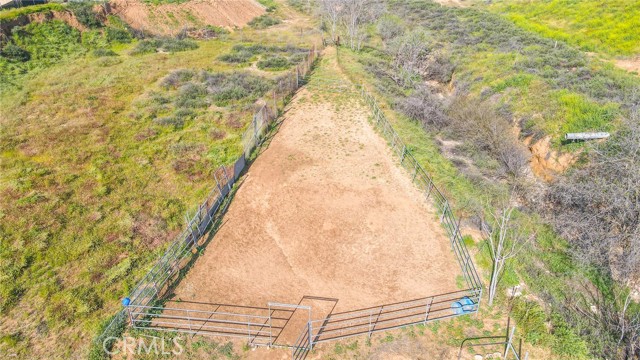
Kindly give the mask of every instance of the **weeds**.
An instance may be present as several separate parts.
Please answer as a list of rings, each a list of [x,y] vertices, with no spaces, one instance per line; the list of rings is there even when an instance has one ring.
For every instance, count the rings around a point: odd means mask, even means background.
[[[157,38],[157,39],[141,40],[131,52],[131,55],[139,55],[158,52],[167,52],[172,53],[197,49],[198,47],[197,43],[191,40],[185,39],[161,38]]]
[[[281,20],[271,16],[267,14],[266,14],[255,18],[248,23],[248,25],[255,29],[265,29],[272,26],[277,25],[281,23]]]
[[[278,55],[274,55],[258,61],[257,66],[259,69],[275,71],[281,70],[285,70],[291,66],[291,62],[286,58],[282,56]]]

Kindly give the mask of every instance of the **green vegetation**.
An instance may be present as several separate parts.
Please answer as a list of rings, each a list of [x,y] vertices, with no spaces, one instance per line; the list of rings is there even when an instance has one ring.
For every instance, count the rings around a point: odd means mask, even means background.
[[[265,7],[267,12],[272,12],[276,10],[278,6],[276,1],[274,0],[258,0],[259,3]]]
[[[100,27],[102,24],[97,14],[93,10],[93,2],[71,2],[68,6],[69,10],[73,13],[78,22],[88,28],[93,28]]]
[[[579,283],[587,278],[586,272],[576,267],[568,256],[566,242],[559,238],[534,214],[519,213],[520,222],[529,232],[537,235],[536,242],[529,245],[519,258],[508,266],[499,287],[499,294],[504,294],[507,288],[524,281],[534,294],[545,294],[545,300],[549,300],[551,308],[542,312],[527,314],[526,310],[515,306],[512,315],[518,322],[519,331],[530,344],[552,348],[559,358],[588,359],[587,350],[589,343],[577,335],[582,333],[582,328],[568,327],[564,315],[569,316],[564,311],[563,300],[580,295]],[[483,181],[479,179],[470,179],[462,174],[453,163],[442,155],[433,134],[423,131],[421,124],[388,108],[388,96],[381,95],[379,99],[387,116],[400,136],[411,148],[416,158],[433,177],[436,184],[443,189],[454,206],[456,215],[463,217],[471,217],[484,212],[484,207],[493,199],[503,198],[508,189],[505,183]],[[357,84],[363,82],[381,90],[382,79],[368,71],[366,65],[380,56],[374,52],[355,52],[345,49],[340,49],[340,58],[344,69]],[[468,326],[457,323],[467,318],[462,318],[454,322],[443,322],[444,328],[437,331],[442,340],[457,346],[465,337],[465,332]],[[476,261],[487,284],[490,266],[489,251],[484,242],[480,242],[470,250],[476,254]],[[491,309],[484,309],[480,319],[495,315],[510,306],[505,296],[498,296],[499,302]],[[573,349],[574,353],[570,354],[563,349]]]
[[[272,71],[280,71],[288,69],[295,64],[302,60],[308,49],[301,48],[293,46],[267,46],[260,44],[239,44],[234,46],[231,52],[221,55],[218,59],[224,62],[234,64],[245,64],[254,60],[260,58],[256,65],[260,69]]]
[[[281,23],[281,20],[277,18],[271,16],[267,14],[266,14],[255,18],[248,23],[248,25],[255,29],[265,29],[272,26],[277,25]]]
[[[229,52],[246,37],[263,44],[247,49],[258,57],[271,53],[289,57],[308,46],[309,39],[283,28],[283,42],[274,43],[254,29],[247,29],[237,36],[219,28],[210,28],[219,38],[203,41],[167,39],[134,40],[125,22],[110,16],[108,24],[81,31],[57,20],[17,27],[0,54],[0,72],[3,95],[0,99],[0,275],[0,322],[22,319],[23,328],[0,332],[0,352],[18,353],[18,358],[48,357],[35,344],[45,338],[55,345],[49,351],[62,358],[82,357],[90,345],[88,341],[121,308],[120,301],[142,277],[176,233],[183,229],[184,213],[203,199],[211,190],[211,171],[237,157],[242,148],[240,136],[251,117],[253,102],[273,85],[277,72],[260,77],[234,70],[234,66],[213,59]],[[221,358],[234,358],[232,346],[223,344],[215,348]]]
[[[394,6],[401,6],[400,16],[407,23],[420,24],[428,40],[426,46],[429,53],[426,72],[429,80],[443,81],[455,67],[455,84],[467,88],[471,95],[483,100],[491,98],[502,107],[501,111],[516,119],[522,119],[528,134],[538,136],[551,135],[555,145],[559,146],[565,131],[603,131],[615,129],[618,119],[628,111],[629,104],[637,103],[640,86],[635,77],[609,64],[590,58],[581,52],[565,45],[523,30],[496,15],[473,9],[462,9],[410,1],[396,1]],[[367,64],[370,70],[379,73],[390,71],[381,69],[383,63],[389,62],[387,53],[381,53]]]
[[[637,30],[640,26],[640,2],[624,0],[584,0],[578,1],[566,0],[531,1],[525,0],[500,0],[491,2],[487,9],[501,14],[523,28],[553,39],[563,41],[576,46],[585,51],[596,52],[612,55],[633,55],[640,54],[640,34]]]
[[[281,70],[287,69],[291,66],[291,62],[285,57],[279,55],[275,55],[259,60],[257,66],[259,69],[276,71]]]
[[[62,11],[66,8],[62,5],[57,3],[47,3],[49,4],[44,4],[22,7],[3,10],[0,10],[0,21],[9,21],[21,16],[36,13],[45,13],[53,11]]]
[[[41,71],[54,65],[93,51],[96,56],[104,56],[109,52],[108,48],[133,41],[132,35],[121,21],[111,20],[112,25],[108,27],[101,27],[82,32],[59,20],[52,20],[40,23],[33,22],[21,27],[17,26],[13,28],[8,43],[1,48],[0,56],[0,89],[8,89],[19,86],[20,80],[25,77],[28,73]]]
[[[161,38],[155,38],[151,39],[142,40],[137,43],[135,48],[131,51],[131,55],[138,55],[159,52],[165,52],[172,53],[197,49],[199,44],[191,40],[185,39]]]

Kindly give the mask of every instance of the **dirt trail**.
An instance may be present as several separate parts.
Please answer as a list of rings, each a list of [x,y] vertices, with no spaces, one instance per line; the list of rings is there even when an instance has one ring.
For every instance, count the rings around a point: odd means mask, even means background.
[[[422,194],[414,187],[408,174],[395,163],[385,143],[368,122],[369,110],[360,102],[358,93],[352,90],[326,91],[327,85],[315,84],[313,80],[308,88],[301,90],[287,109],[281,127],[266,149],[251,166],[224,219],[224,224],[175,292],[175,298],[187,301],[265,306],[270,301],[298,304],[305,295],[338,299],[334,311],[338,312],[408,300],[456,290],[456,278],[460,272],[447,239],[431,208],[424,203]],[[318,75],[336,76],[339,72],[332,53],[328,52]]]

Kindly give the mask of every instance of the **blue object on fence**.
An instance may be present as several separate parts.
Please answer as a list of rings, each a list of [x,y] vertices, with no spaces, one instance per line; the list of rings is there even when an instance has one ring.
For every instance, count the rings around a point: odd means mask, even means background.
[[[471,299],[467,297],[463,297],[460,301],[454,302],[452,303],[451,307],[455,314],[459,315],[472,312],[475,311],[475,306],[476,304]]]
[[[127,298],[122,299],[122,305],[125,306],[125,307],[130,305],[130,298],[126,297]]]
[[[462,314],[465,312],[462,307],[462,304],[459,302],[456,302],[452,303],[451,307],[455,314],[458,315]]]
[[[462,306],[462,310],[465,312],[471,312],[475,310],[475,303],[470,298],[465,296],[460,301],[460,302]]]

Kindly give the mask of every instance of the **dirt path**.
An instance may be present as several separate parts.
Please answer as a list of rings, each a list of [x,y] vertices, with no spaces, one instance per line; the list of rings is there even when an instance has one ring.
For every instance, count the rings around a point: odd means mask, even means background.
[[[369,111],[360,103],[358,94],[341,87],[331,92],[331,84],[336,84],[338,71],[331,53],[327,55],[315,81],[298,93],[286,111],[282,126],[267,148],[250,168],[225,217],[223,226],[175,292],[175,300],[262,306],[271,301],[298,304],[305,295],[337,299],[334,311],[339,312],[418,298],[457,290],[455,278],[460,272],[442,229],[405,172],[395,164],[385,143],[368,124]]]

